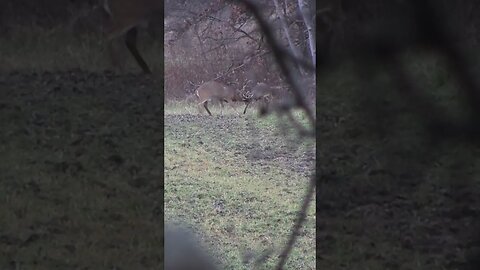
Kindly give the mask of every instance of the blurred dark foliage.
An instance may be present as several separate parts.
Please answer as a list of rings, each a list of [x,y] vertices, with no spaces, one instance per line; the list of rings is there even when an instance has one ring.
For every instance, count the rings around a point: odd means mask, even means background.
[[[15,26],[30,26],[32,25],[47,28],[53,27],[59,24],[67,23],[76,12],[81,8],[91,7],[100,2],[97,0],[37,0],[33,1],[27,0],[0,0],[0,31],[4,33],[8,31]]]
[[[408,167],[424,158],[428,160],[428,152],[441,145],[461,145],[470,144],[472,149],[478,148],[480,136],[480,87],[470,53],[478,44],[480,36],[480,17],[475,15],[480,12],[480,2],[473,0],[450,1],[444,0],[402,0],[380,1],[331,0],[317,3],[317,42],[318,59],[317,72],[319,78],[330,71],[348,62],[357,67],[358,79],[364,83],[362,90],[374,89],[372,82],[375,75],[383,72],[388,75],[395,90],[409,106],[419,123],[423,125],[430,143],[425,144],[425,149],[415,149],[416,156],[406,156]],[[432,98],[425,94],[429,90],[421,88],[421,84],[412,77],[401,57],[411,51],[433,53],[445,61],[448,71],[455,79],[457,86],[463,97],[462,104],[466,116],[459,119],[450,115]],[[371,131],[373,141],[396,119],[382,113],[381,106],[373,99],[365,103],[365,110],[371,111],[372,118],[364,122],[378,122],[377,129]],[[480,269],[480,245],[479,226],[474,226],[475,230],[470,233],[470,239],[463,239],[467,244],[467,260],[462,269]],[[459,167],[455,170],[462,171],[472,160],[466,162],[459,158]],[[468,204],[461,195],[455,201],[461,210],[463,204]],[[452,183],[450,193],[461,194],[461,190],[455,190],[456,185]],[[471,187],[475,186],[474,179],[469,179]],[[461,189],[470,189],[468,184]],[[375,95],[383,95],[379,90]],[[317,108],[317,112],[322,112],[322,108]],[[324,179],[320,171],[320,181]],[[317,213],[322,210],[317,207]]]

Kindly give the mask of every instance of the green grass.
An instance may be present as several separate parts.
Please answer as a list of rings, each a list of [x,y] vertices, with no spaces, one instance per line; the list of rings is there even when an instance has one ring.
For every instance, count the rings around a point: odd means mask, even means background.
[[[169,100],[166,105],[168,108],[168,114],[189,114],[196,115],[194,114],[203,115],[209,115],[203,106],[204,105],[198,105],[198,98],[197,99],[194,95],[187,100]],[[221,115],[222,113],[225,115],[235,115],[242,114],[245,107],[244,103],[234,103],[231,105],[225,102],[223,110],[219,103],[209,103],[208,106],[209,109],[213,115]],[[252,107],[247,110],[247,114],[255,114],[256,110]]]
[[[276,262],[280,249],[284,246],[294,221],[308,182],[308,177],[312,172],[314,161],[301,161],[308,156],[313,157],[312,142],[294,143],[281,135],[276,117],[258,118],[253,111],[246,115],[237,115],[232,108],[227,108],[223,116],[216,114],[212,117],[205,114],[181,114],[184,105],[170,104],[166,106],[165,135],[165,219],[187,223],[197,228],[202,238],[212,253],[216,254],[227,269],[249,269],[249,265],[242,262],[243,256],[252,252],[258,257],[270,250],[274,252],[260,269],[271,269]],[[308,213],[308,220],[302,231],[295,248],[287,264],[287,269],[315,269],[315,212],[312,206]]]
[[[0,70],[6,72],[13,71],[58,71],[72,69],[78,69],[97,72],[107,69],[111,70],[114,69],[110,61],[106,46],[104,36],[96,34],[87,34],[80,36],[76,36],[65,26],[62,25],[51,29],[47,29],[31,26],[26,27],[16,26],[12,28],[8,35],[4,35],[0,37],[0,50],[2,53],[2,60],[0,64]],[[161,42],[150,38],[145,33],[141,32],[139,36],[138,47],[141,54],[152,69],[154,73],[163,74],[163,54]],[[140,73],[140,69],[120,39],[118,42],[120,58],[126,59],[122,70],[116,67],[117,71]]]
[[[317,187],[319,230],[318,260],[320,269],[460,269],[465,263],[474,228],[467,224],[475,223],[480,195],[478,160],[480,156],[478,145],[459,140],[431,141],[432,135],[425,126],[427,113],[419,114],[414,100],[407,99],[398,91],[382,67],[371,79],[368,72],[359,75],[369,83],[359,80],[356,69],[346,65],[317,79],[318,92],[317,99],[318,124],[317,131],[320,150],[317,159],[323,176]],[[445,112],[456,117],[465,116],[466,110],[457,83],[441,61],[433,56],[411,53],[404,58],[409,73],[420,88],[420,94],[429,98]],[[362,66],[362,71],[367,71],[370,66]]]
[[[3,76],[0,91],[2,95],[0,119],[2,126],[0,136],[0,269],[109,269],[121,267],[127,269],[158,269],[163,260],[161,210],[163,193],[160,180],[163,172],[160,154],[161,149],[160,114],[155,113],[161,97],[153,86],[144,81],[148,87],[140,88],[134,79],[121,77],[107,79],[101,74],[75,72],[38,74],[22,73]]]

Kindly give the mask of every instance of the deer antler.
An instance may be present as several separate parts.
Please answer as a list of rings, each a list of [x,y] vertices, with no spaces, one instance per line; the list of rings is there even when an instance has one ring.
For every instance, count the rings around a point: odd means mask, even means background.
[[[247,80],[243,85],[241,89],[241,92],[245,92],[245,89],[247,85],[251,82],[251,80]]]

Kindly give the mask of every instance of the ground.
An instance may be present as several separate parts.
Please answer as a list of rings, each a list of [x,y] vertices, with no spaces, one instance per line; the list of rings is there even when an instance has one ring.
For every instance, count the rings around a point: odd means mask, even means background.
[[[321,177],[317,185],[317,257],[319,269],[479,269],[467,267],[467,260],[472,259],[478,251],[478,235],[480,207],[479,163],[480,149],[477,143],[461,139],[445,139],[426,128],[423,116],[412,110],[411,101],[401,96],[392,85],[384,74],[377,75],[368,84],[359,80],[355,70],[344,67],[319,79],[318,88],[317,136],[319,152],[317,159]],[[415,60],[409,59],[412,73],[427,95],[447,113],[461,115],[462,101],[455,81],[448,78],[441,62],[434,59],[422,59],[417,56]]]
[[[282,129],[276,117],[260,118],[254,109],[246,115],[239,113],[244,109],[240,105],[234,110],[226,107],[222,116],[219,108],[212,108],[213,117],[204,112],[198,112],[193,104],[179,109],[180,105],[167,105],[165,111],[165,220],[172,222],[181,222],[194,228],[204,244],[227,269],[249,269],[256,259],[263,255],[268,254],[260,269],[272,269],[282,248],[285,244],[299,208],[315,163],[315,149],[313,139],[306,139],[298,136],[292,128],[287,125]],[[286,269],[315,269],[315,214],[312,200],[306,224],[288,261]]]
[[[74,70],[62,72],[13,72],[0,75],[0,119],[2,130],[0,134],[0,237],[0,269],[157,269],[163,260],[163,193],[161,180],[163,172],[163,119],[161,87],[145,76],[129,75],[118,76],[110,73],[90,73]]]

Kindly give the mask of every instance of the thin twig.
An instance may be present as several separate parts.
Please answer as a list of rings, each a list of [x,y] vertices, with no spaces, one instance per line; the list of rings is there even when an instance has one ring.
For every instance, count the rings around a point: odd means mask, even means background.
[[[272,28],[261,14],[259,9],[257,5],[253,1],[247,0],[235,0],[244,4],[250,11],[255,17],[271,48],[275,59],[279,66],[286,79],[287,83],[292,86],[296,105],[301,108],[305,111],[308,119],[312,127],[315,127],[315,115],[308,105],[305,96],[305,94],[297,76],[296,73],[286,61],[284,54],[279,43],[273,34]]]

